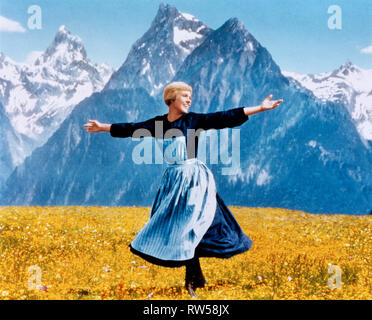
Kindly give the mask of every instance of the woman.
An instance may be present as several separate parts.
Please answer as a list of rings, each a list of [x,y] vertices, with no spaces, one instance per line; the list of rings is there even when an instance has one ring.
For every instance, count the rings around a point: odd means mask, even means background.
[[[197,297],[195,292],[196,288],[202,288],[207,283],[201,271],[199,257],[212,257],[227,258],[246,251],[251,247],[252,241],[243,232],[232,214],[217,193],[213,176],[210,170],[197,157],[198,136],[194,136],[195,130],[219,129],[238,126],[244,123],[250,115],[277,107],[283,100],[270,101],[271,95],[258,106],[237,108],[226,111],[204,114],[188,112],[191,105],[192,95],[192,88],[184,82],[174,82],[165,87],[163,96],[164,101],[169,108],[169,113],[138,123],[103,124],[93,119],[83,126],[89,132],[109,132],[114,137],[131,137],[137,129],[146,129],[156,140],[160,145],[163,151],[163,156],[168,165],[162,177],[160,186],[153,204],[149,220],[130,245],[130,250],[135,254],[152,263],[167,267],[177,267],[186,266],[185,286],[192,297]],[[158,124],[162,126],[162,136],[156,136]]]

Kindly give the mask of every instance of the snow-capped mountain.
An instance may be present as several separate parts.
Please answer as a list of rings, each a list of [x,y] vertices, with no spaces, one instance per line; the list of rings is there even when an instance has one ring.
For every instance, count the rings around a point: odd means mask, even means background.
[[[263,87],[258,90],[251,90],[253,86],[257,86],[261,83],[276,81],[280,83],[285,80],[281,74],[279,67],[276,65],[268,51],[263,47],[259,43],[245,28],[242,22],[235,18],[228,20],[225,24],[211,34],[199,47],[194,50],[193,54],[187,57],[175,76],[175,79],[185,81],[193,85],[193,90],[194,110],[198,112],[211,112],[226,109],[227,106],[237,106],[247,103],[247,99],[253,103],[258,103],[263,99],[262,92],[267,92],[268,88]],[[270,88],[274,94],[279,91],[280,87]],[[260,65],[263,69],[256,73],[252,71]]]
[[[113,75],[105,88],[110,89],[135,88],[144,88],[153,96],[160,92],[165,85],[172,79],[184,60],[196,47],[202,43],[205,38],[211,31],[205,24],[189,14],[178,11],[174,6],[168,5],[160,4],[159,10],[148,31],[138,40],[133,45],[124,64]]]
[[[104,64],[95,66],[87,57],[86,51],[80,38],[71,34],[65,26],[61,26],[56,34],[54,40],[45,52],[34,58],[34,62],[30,65],[15,62],[4,54],[0,53],[0,101],[5,108],[5,112],[12,126],[19,137],[21,143],[17,145],[12,143],[12,156],[14,164],[18,165],[37,147],[43,145],[70,113],[75,105],[93,93],[101,90],[107,82],[113,71],[110,67]],[[19,146],[23,145],[21,152]]]
[[[311,212],[363,214],[370,211],[372,200],[372,152],[364,146],[345,106],[330,101],[322,102],[308,90],[283,75],[269,53],[245,28],[239,20],[231,19],[218,29],[211,32],[187,57],[176,71],[173,80],[182,80],[192,84],[193,90],[192,112],[209,112],[241,106],[253,106],[259,103],[271,93],[277,98],[283,98],[285,102],[276,109],[252,116],[240,129],[240,162],[234,175],[220,175],[225,164],[210,166],[215,174],[219,193],[228,205],[279,207],[304,210]],[[130,139],[112,139],[108,133],[92,134],[85,132],[83,125],[88,118],[110,123],[146,120],[154,115],[163,113],[157,96],[150,96],[151,81],[147,78],[148,83],[142,88],[106,89],[94,94],[77,105],[69,116],[43,147],[39,148],[21,165],[13,171],[0,195],[0,204],[5,205],[151,205],[158,187],[161,172],[158,165],[135,165],[132,159],[133,148],[139,146]],[[160,74],[168,71],[168,64],[149,66]],[[172,31],[167,28],[165,32],[158,23],[151,26],[159,33]],[[221,147],[219,140],[210,152],[218,152]],[[155,48],[157,44],[151,42],[151,47]],[[230,144],[226,150],[233,150]]]
[[[368,70],[363,69],[355,65],[348,61],[335,71],[316,74],[299,74],[292,72],[287,72],[283,71],[283,74],[296,80],[303,86],[313,92],[315,96],[324,101],[330,101],[345,104],[362,138],[372,141],[372,69]]]

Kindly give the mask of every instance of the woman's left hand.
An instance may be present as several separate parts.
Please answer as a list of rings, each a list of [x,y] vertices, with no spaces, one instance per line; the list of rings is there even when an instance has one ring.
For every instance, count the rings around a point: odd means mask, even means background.
[[[281,99],[277,100],[271,100],[272,96],[272,94],[270,94],[260,105],[261,110],[263,111],[270,110],[276,108],[279,104],[283,102],[284,100]]]

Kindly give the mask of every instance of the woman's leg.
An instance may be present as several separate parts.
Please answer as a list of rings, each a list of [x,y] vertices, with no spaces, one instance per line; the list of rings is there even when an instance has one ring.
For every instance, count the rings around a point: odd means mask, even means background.
[[[199,259],[198,257],[194,257],[194,258],[187,262],[186,265],[186,269],[185,286],[191,296],[196,297],[195,290],[197,288],[203,288],[207,282],[203,275],[201,268]]]

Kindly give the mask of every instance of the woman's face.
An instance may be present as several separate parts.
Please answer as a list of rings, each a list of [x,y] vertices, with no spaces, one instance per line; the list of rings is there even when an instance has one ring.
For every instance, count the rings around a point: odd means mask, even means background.
[[[169,107],[174,109],[177,113],[183,114],[188,112],[188,110],[191,105],[192,96],[191,92],[184,90],[177,92],[176,98],[170,105]]]

